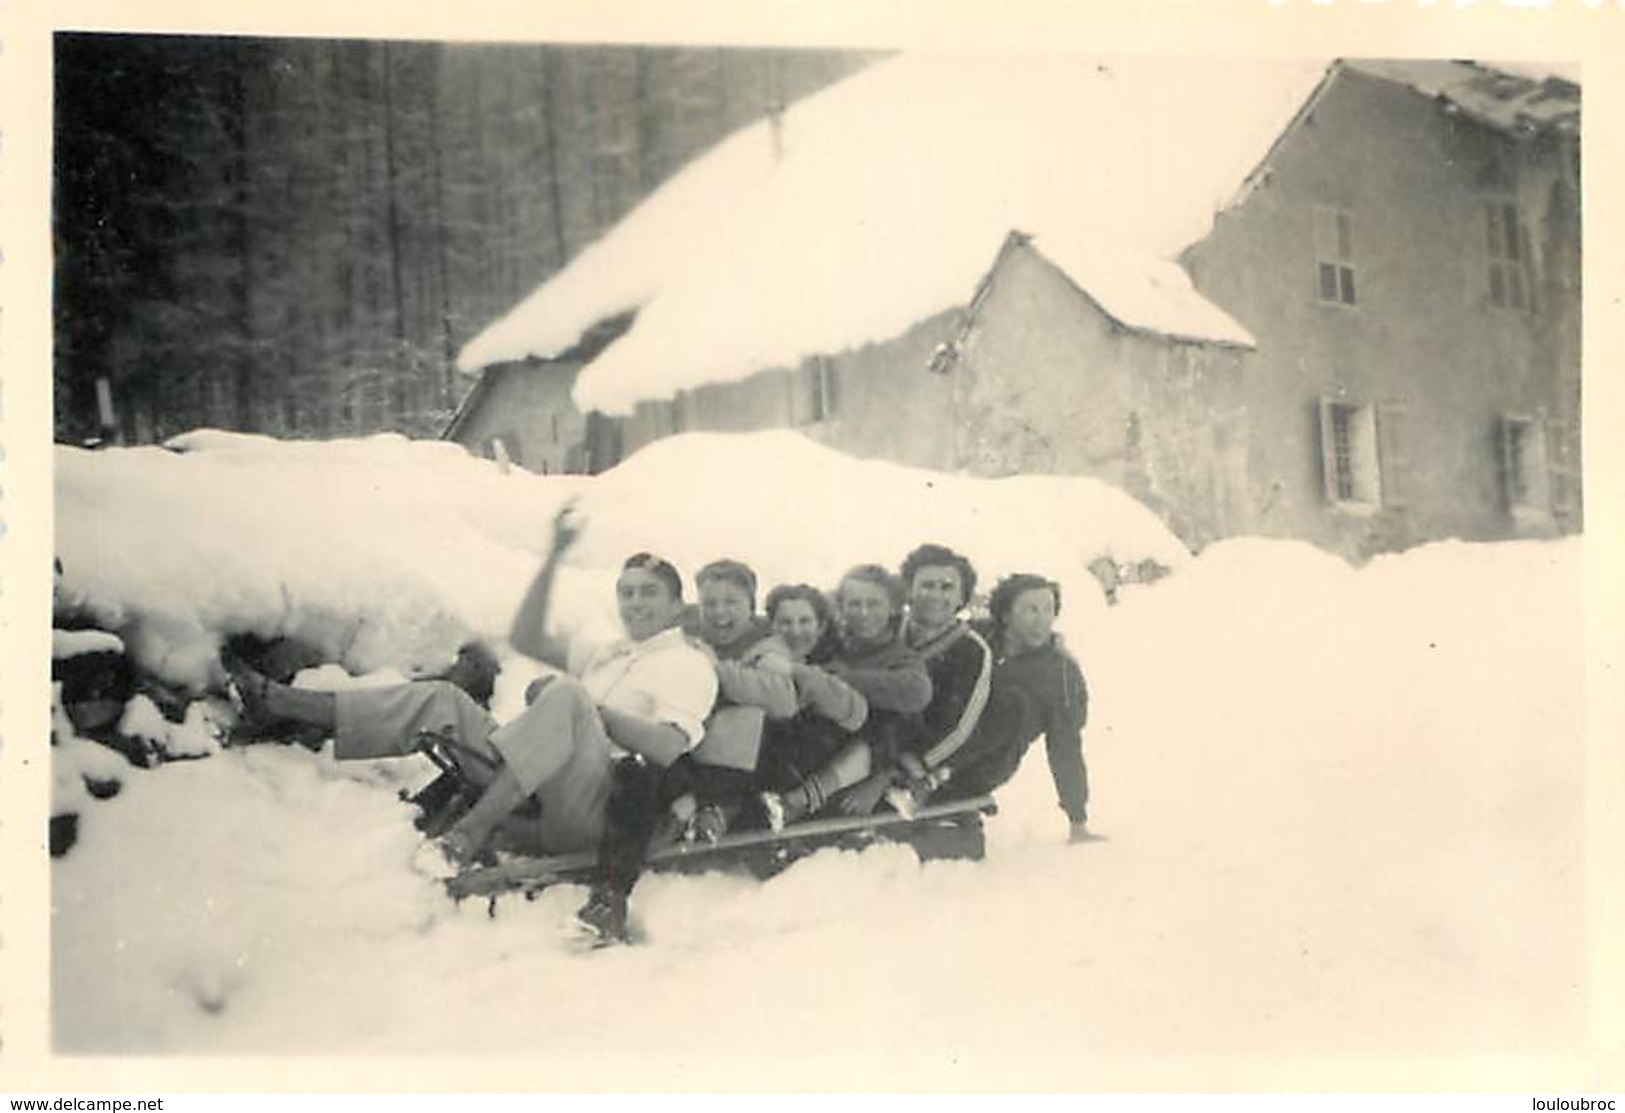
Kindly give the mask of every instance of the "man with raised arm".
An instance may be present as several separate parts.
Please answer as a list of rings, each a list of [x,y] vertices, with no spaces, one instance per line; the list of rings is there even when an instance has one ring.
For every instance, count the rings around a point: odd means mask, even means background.
[[[624,758],[668,765],[699,743],[704,719],[714,703],[717,682],[710,655],[677,627],[683,606],[681,578],[670,563],[643,552],[627,559],[616,582],[616,598],[625,637],[600,647],[569,643],[546,632],[546,621],[558,565],[583,528],[568,505],[555,517],[551,547],[516,614],[510,640],[516,650],[566,673],[532,684],[527,710],[502,726],[459,688],[443,681],[314,694],[280,685],[241,665],[227,664],[246,699],[273,714],[333,726],[336,757],[341,760],[399,756],[419,752],[421,735],[434,733],[460,772],[480,790],[475,803],[440,839],[447,857],[460,866],[476,859],[500,824],[529,798],[541,804],[536,834],[546,851],[560,853],[595,847],[602,833],[613,763]]]

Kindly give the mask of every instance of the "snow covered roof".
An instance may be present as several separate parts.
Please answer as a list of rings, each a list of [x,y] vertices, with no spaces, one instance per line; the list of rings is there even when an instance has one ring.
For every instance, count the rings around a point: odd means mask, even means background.
[[[1254,348],[1257,342],[1250,332],[1222,309],[1198,293],[1185,270],[1176,263],[1146,254],[1101,249],[1091,238],[1042,235],[1034,236],[1034,247],[1059,268],[1110,317],[1127,328],[1183,339]]]
[[[627,413],[636,402],[892,338],[916,321],[968,300],[1004,238],[1013,231],[1040,231],[1037,246],[1109,314],[1131,327],[1183,338],[1252,345],[1246,330],[1198,293],[1171,259],[1203,235],[1334,68],[1328,61],[1095,60],[1066,55],[931,53],[889,59],[729,137],[671,179],[593,246],[470,343],[458,358],[464,369],[568,350],[595,322],[636,310],[631,328],[583,369],[574,394],[580,408]],[[1579,90],[1562,67],[1533,63],[1504,68],[1438,60],[1357,60],[1342,64],[1400,83],[1486,124],[1513,133],[1578,127]]]
[[[584,369],[575,391],[580,407],[625,413],[639,399],[652,398],[891,338],[919,319],[968,300],[1008,232],[1021,229],[1093,242],[1095,256],[1140,260],[1112,301],[1140,327],[1159,327],[1174,315],[1179,334],[1236,333],[1204,303],[1191,324],[1183,312],[1194,305],[1157,265],[1206,233],[1214,216],[1324,76],[1327,62],[1194,62],[1004,54],[903,54],[796,103],[777,122],[763,121],[737,132],[679,173],[572,263],[467,346],[458,361],[465,368],[562,351],[604,316],[637,308],[633,327]],[[1142,307],[1159,284],[1167,296],[1150,315]],[[1098,269],[1073,275],[1084,284],[1106,282]]]
[[[1463,61],[1388,59],[1377,60],[1359,59],[1346,62],[1352,69],[1406,85],[1491,128],[1511,134],[1526,134],[1546,129],[1577,135],[1580,121],[1580,91],[1576,68],[1558,63],[1497,63],[1492,66]]]

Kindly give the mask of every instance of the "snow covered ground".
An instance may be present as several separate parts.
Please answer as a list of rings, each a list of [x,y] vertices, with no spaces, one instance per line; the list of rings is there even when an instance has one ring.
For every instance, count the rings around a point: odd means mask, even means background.
[[[642,1073],[602,1075],[608,1088],[717,1084],[723,1062],[774,1088],[838,1088],[859,1077],[903,1088],[1211,1089],[1381,1086],[1360,1062],[1394,1060],[1451,1089],[1519,1089],[1521,1064],[1566,1061],[1589,1050],[1582,542],[1432,545],[1356,568],[1303,544],[1238,538],[1190,557],[1140,506],[1088,479],[975,480],[841,458],[790,434],[673,437],[598,478],[505,475],[453,447],[388,438],[314,446],[211,433],[186,438],[187,452],[57,450],[57,537],[64,596],[102,615],[149,670],[201,686],[222,633],[294,631],[328,646],[354,672],[432,668],[470,631],[501,637],[557,505],[577,495],[591,524],[563,583],[567,627],[609,623],[612,569],[636,547],[669,553],[684,569],[725,553],[756,562],[764,583],[803,578],[828,585],[855,560],[896,561],[926,538],[964,547],[990,582],[1018,568],[1052,573],[1067,589],[1060,624],[1092,684],[1087,742],[1100,843],[1067,847],[1040,745],[1002,793],[986,862],[919,864],[905,848],[820,853],[766,884],[722,876],[648,878],[633,899],[647,945],[581,956],[555,933],[583,891],[455,906],[411,866],[418,839],[395,791],[424,772],[406,762],[343,766],[297,747],[251,747],[125,774],[122,794],[83,807],[79,845],[53,866],[52,1035],[60,1053],[496,1053],[545,1057],[558,1068],[531,1085],[593,1085],[592,1064],[643,1063]],[[1123,562],[1154,556],[1176,572],[1108,607],[1084,565],[1104,552]],[[512,712],[530,670],[511,659],[498,693],[498,714]]]

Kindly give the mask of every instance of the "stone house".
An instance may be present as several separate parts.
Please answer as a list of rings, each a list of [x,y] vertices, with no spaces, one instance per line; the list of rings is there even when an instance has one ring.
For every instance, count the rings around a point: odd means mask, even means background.
[[[566,398],[567,384],[584,361],[493,364],[452,430],[475,452],[494,412],[503,413],[528,454],[538,422],[579,436],[573,456],[542,436],[541,466],[597,471],[652,440],[678,432],[792,427],[851,454],[989,475],[1040,472],[1093,475],[1116,483],[1153,508],[1192,546],[1239,533],[1302,538],[1355,559],[1437,538],[1488,539],[1573,533],[1581,527],[1579,464],[1579,87],[1561,78],[1535,78],[1461,62],[1344,61],[1330,64],[1256,156],[1204,233],[1168,258],[1106,246],[1090,225],[1010,228],[987,244],[987,269],[962,302],[918,318],[893,335],[636,401],[625,414],[584,416]]]

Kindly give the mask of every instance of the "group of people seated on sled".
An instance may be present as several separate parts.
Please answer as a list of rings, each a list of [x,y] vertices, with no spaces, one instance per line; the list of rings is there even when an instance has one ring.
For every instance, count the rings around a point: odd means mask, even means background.
[[[615,586],[624,638],[604,647],[569,644],[545,632],[557,568],[583,526],[568,506],[554,521],[551,548],[516,614],[510,637],[514,649],[558,671],[532,682],[521,715],[499,724],[486,709],[498,667],[494,653],[472,642],[439,679],[321,693],[278,683],[236,658],[225,663],[244,702],[258,716],[318,725],[331,731],[339,761],[431,752],[465,789],[465,805],[437,833],[445,856],[458,866],[478,862],[497,844],[521,845],[555,854],[594,850],[598,861],[588,902],[576,916],[584,928],[604,939],[624,938],[628,897],[651,845],[663,837],[713,841],[732,829],[781,826],[822,813],[866,815],[885,804],[908,817],[921,805],[978,797],[1007,782],[1038,735],[1046,737],[1049,766],[1074,840],[1086,839],[1088,788],[1081,736],[1088,710],[1084,675],[1052,629],[1062,600],[1057,583],[1031,573],[1010,574],[989,593],[987,621],[971,623],[961,616],[976,591],[977,572],[964,556],[939,544],[920,545],[896,572],[870,563],[849,569],[831,597],[805,583],[774,587],[757,614],[757,577],[738,560],[718,560],[697,571],[698,612],[685,604],[682,577],[669,562],[643,552],[626,559]]]

